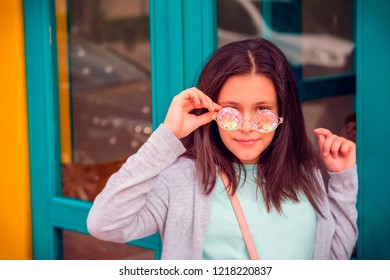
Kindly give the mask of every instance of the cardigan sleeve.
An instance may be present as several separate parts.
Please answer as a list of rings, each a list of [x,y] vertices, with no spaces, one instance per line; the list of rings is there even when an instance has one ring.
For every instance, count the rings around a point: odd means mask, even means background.
[[[164,184],[164,179],[160,178],[159,174],[173,164],[181,154],[185,152],[185,148],[177,138],[166,128],[161,124],[156,130],[138,151],[133,155],[129,157],[119,170],[110,177],[101,193],[95,199],[88,215],[87,222],[88,230],[92,236],[107,241],[122,243],[147,236],[163,229],[166,214],[168,206],[168,199],[169,197],[167,188]]]
[[[358,235],[357,220],[357,207],[356,209],[358,184],[357,169],[355,166],[341,172],[335,173],[329,172],[330,177],[328,185],[328,196],[331,215],[334,222],[334,233],[331,240],[330,257],[332,259],[349,259],[357,240]]]

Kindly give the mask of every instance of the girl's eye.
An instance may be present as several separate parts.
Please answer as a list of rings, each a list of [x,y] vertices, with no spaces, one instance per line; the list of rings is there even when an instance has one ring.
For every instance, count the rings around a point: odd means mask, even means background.
[[[262,110],[271,110],[269,108],[260,106],[261,107],[259,107],[256,109],[261,111]]]

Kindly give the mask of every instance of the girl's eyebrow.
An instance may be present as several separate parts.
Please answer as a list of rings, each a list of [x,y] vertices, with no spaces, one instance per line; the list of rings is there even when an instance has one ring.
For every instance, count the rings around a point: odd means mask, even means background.
[[[255,104],[256,106],[267,105],[276,105],[276,102],[272,101],[263,101],[259,102],[256,102]],[[219,104],[222,105],[240,105],[240,103],[232,101],[220,101]]]

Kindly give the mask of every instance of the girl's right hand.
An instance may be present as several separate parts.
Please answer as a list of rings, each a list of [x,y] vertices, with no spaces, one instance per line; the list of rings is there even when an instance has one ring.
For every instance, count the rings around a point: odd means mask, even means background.
[[[170,130],[176,137],[180,139],[188,135],[196,129],[201,126],[212,121],[212,113],[221,109],[222,107],[216,103],[215,103],[206,95],[201,91],[195,87],[184,90],[173,98],[164,121],[164,126]],[[193,109],[199,109],[201,108],[206,108],[209,112],[203,114],[198,116],[190,113]]]

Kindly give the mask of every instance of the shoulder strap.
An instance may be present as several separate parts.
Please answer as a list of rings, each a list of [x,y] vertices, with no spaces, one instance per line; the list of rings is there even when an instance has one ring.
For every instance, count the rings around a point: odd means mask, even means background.
[[[246,219],[239,202],[238,198],[236,194],[232,195],[229,191],[228,186],[228,182],[227,178],[225,174],[221,173],[221,177],[225,186],[226,190],[228,193],[237,219],[244,239],[249,255],[252,260],[258,260],[260,259],[255,246],[251,235],[248,226]]]

